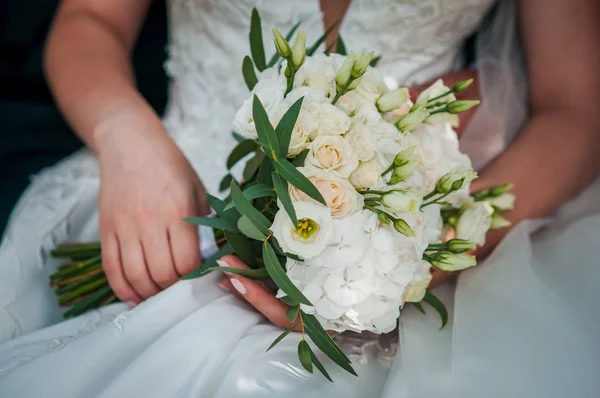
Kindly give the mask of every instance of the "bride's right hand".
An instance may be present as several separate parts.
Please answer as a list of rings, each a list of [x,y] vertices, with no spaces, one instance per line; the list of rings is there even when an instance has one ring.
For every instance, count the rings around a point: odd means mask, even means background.
[[[99,219],[102,248],[103,266],[111,288],[121,300],[137,303],[168,287],[201,264],[197,229],[192,225],[185,223],[182,219],[190,216],[205,215],[209,211],[203,186],[190,164],[167,134],[159,127],[155,133],[143,132],[132,126],[128,131],[113,131],[97,139],[97,151],[100,162],[101,178],[99,205]]]

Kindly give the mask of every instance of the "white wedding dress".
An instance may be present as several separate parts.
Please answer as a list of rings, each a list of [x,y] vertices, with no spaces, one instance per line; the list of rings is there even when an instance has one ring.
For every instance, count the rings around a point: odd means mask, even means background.
[[[432,309],[424,316],[410,308],[402,309],[397,355],[389,359],[380,342],[365,343],[354,359],[359,378],[348,375],[326,359],[322,359],[336,383],[306,372],[298,364],[296,346],[299,337],[292,335],[266,354],[265,349],[281,331],[239,300],[216,286],[217,274],[178,283],[130,311],[122,302],[62,323],[56,299],[48,285],[48,277],[58,264],[47,253],[57,242],[97,240],[97,195],[99,183],[97,160],[85,149],[36,176],[15,210],[0,249],[0,397],[346,397],[585,397],[600,396],[600,318],[600,262],[595,255],[600,236],[598,184],[594,184],[564,207],[550,220],[532,220],[518,225],[482,265],[462,274],[455,286],[437,289],[452,314],[449,326],[439,331],[440,320]],[[225,158],[231,148],[230,125],[235,110],[248,95],[241,77],[241,60],[248,52],[247,36],[251,7],[256,6],[262,15],[265,40],[268,44],[272,25],[285,32],[299,19],[311,43],[323,32],[319,0],[169,0],[170,58],[165,67],[172,78],[168,110],[163,122],[212,193],[225,171]],[[405,85],[424,82],[461,65],[461,42],[479,27],[495,0],[353,0],[340,30],[348,49],[373,49],[384,56],[380,64],[385,74]],[[515,48],[514,13],[511,2],[503,1],[479,37],[477,58],[484,101],[462,143],[479,167],[504,148],[525,117],[523,74]],[[344,339],[346,350],[361,346]]]

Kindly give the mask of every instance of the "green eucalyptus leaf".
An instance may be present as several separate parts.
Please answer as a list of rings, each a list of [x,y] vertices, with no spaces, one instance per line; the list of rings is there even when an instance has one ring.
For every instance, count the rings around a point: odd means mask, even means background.
[[[420,312],[424,315],[426,314],[424,309],[420,303],[413,303],[414,307]]]
[[[299,115],[304,97],[301,97],[288,109],[282,117],[276,128],[276,134],[279,139],[279,157],[283,158],[287,158],[288,154],[289,146],[293,130]]]
[[[209,268],[217,266],[217,260],[226,255],[234,254],[233,248],[228,244],[226,244],[216,253],[208,259],[203,262],[201,266],[196,269],[188,274],[183,276],[181,280],[186,280],[193,279],[204,276]],[[229,232],[225,232],[226,235]]]
[[[239,161],[247,155],[254,151],[258,150],[259,146],[256,141],[249,139],[239,142],[234,148],[231,152],[227,159],[226,165],[229,170]]]
[[[267,65],[267,68],[273,67],[281,57],[278,53],[277,50],[274,55],[272,57]],[[288,42],[290,41],[293,35],[300,25],[301,21],[294,25],[285,37]]]
[[[296,168],[304,166],[305,160],[309,152],[309,149],[305,149],[296,156],[292,161],[292,165],[296,167]]]
[[[448,320],[448,312],[444,304],[434,295],[428,290],[427,290],[423,299],[423,302],[425,302],[432,306],[439,314],[441,318],[442,322],[441,329],[447,324]]]
[[[271,173],[274,169],[271,161],[269,157],[265,156],[260,166],[257,176],[257,182],[260,184],[264,184],[270,186],[272,189],[272,182]]]
[[[237,225],[240,231],[245,235],[252,239],[260,241],[264,241],[267,237],[266,235],[262,233],[254,226],[250,220],[246,215],[242,215],[242,217],[238,221]]]
[[[298,305],[290,307],[287,311],[286,314],[287,319],[291,322],[295,322],[298,317],[299,311],[299,307]]]
[[[267,352],[277,345],[280,342],[296,327],[294,326],[292,327],[287,329],[276,338],[272,344],[268,347]]]
[[[296,261],[304,261],[296,255],[289,253],[285,252],[281,247],[278,242],[273,236],[270,240],[273,247],[277,252],[286,257]]]
[[[243,191],[244,196],[249,200],[253,200],[259,198],[273,196],[275,196],[275,192],[274,188],[268,185],[260,183],[251,186]],[[233,203],[229,203],[223,210],[228,210],[234,207]]]
[[[261,20],[258,12],[255,7],[252,12],[249,37],[250,43],[250,48],[253,60],[256,67],[259,71],[263,71],[266,67],[266,59],[263,41],[262,34]]]
[[[278,198],[281,202],[285,210],[289,216],[293,223],[293,225],[297,225],[298,223],[295,210],[289,193],[288,184],[275,170],[272,174],[273,184]]]
[[[232,131],[232,135],[234,139],[238,142],[240,142],[246,140],[247,138],[234,131]]]
[[[310,354],[310,349],[307,342],[305,340],[301,340],[298,345],[298,355],[300,362],[305,369],[310,373],[312,374],[313,372],[312,362]]]
[[[217,217],[190,217],[184,219],[187,223],[206,226],[216,229],[229,230],[227,231],[237,232],[238,230],[236,227],[224,219]]]
[[[381,55],[377,55],[371,59],[370,66],[372,67],[376,67],[378,63],[379,63],[381,59]]]
[[[279,149],[279,142],[274,129],[263,106],[258,97],[254,94],[253,101],[253,116],[258,137],[261,146],[266,155],[273,159],[277,158],[277,156]]]
[[[325,368],[311,348],[309,345],[310,356],[312,361],[316,368],[320,371],[323,376],[331,382],[333,382],[333,381],[329,375]]]
[[[345,44],[342,39],[341,35],[338,36],[338,37],[336,49],[336,53],[341,55],[346,56],[347,54],[347,52]]]
[[[251,179],[255,175],[259,168],[261,164],[264,157],[264,152],[257,152],[255,156],[249,159],[246,164],[243,171],[243,178],[247,181]]]
[[[234,179],[232,175],[230,174],[228,174],[224,176],[219,185],[219,190],[220,192],[224,192],[230,185],[233,180],[234,182]]]
[[[332,32],[338,24],[340,22],[338,21],[334,23],[324,32],[324,34],[323,35],[319,37],[315,43],[309,48],[306,50],[307,56],[311,56],[316,52],[319,47],[326,39]]]
[[[263,242],[263,259],[267,270],[271,278],[277,286],[280,289],[284,292],[291,298],[301,303],[308,305],[312,305],[310,302],[291,281],[285,272],[278,259],[274,250],[268,241]]]
[[[257,259],[258,255],[253,248],[252,241],[249,240],[242,235],[226,231],[224,233],[229,246],[232,248],[232,252],[236,254],[243,262],[249,265],[253,265],[257,264]]]
[[[249,90],[252,91],[255,85],[257,84],[258,80],[254,69],[254,65],[251,58],[249,56],[245,56],[243,60],[242,67],[242,72],[244,80]]]
[[[322,204],[326,206],[326,201],[318,190],[310,180],[309,180],[290,163],[284,159],[278,159],[274,161],[275,167],[280,176],[284,178],[288,182]]]
[[[299,302],[293,299],[288,296],[283,296],[285,297],[281,297],[280,300],[281,301],[287,305],[290,306],[298,306]]]
[[[251,202],[245,197],[240,189],[233,181],[230,187],[231,196],[236,209],[242,215],[247,216],[255,227],[262,233],[269,236],[269,229],[271,225],[271,222],[253,206]]]
[[[216,213],[220,215],[224,212],[226,205],[226,203],[220,199],[210,194],[207,194],[207,199],[210,206]]]
[[[264,268],[252,269],[248,269],[244,268],[244,269],[229,267],[213,266],[205,270],[205,274],[214,271],[221,271],[242,276],[251,279],[256,280],[260,280],[269,279],[269,276],[267,272]]]

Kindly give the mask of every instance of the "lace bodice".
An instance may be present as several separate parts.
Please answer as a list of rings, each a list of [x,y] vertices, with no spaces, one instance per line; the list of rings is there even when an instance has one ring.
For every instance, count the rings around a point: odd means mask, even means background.
[[[201,176],[209,191],[215,192],[218,182],[225,172],[225,159],[234,143],[230,133],[230,125],[234,112],[247,97],[248,93],[241,74],[242,58],[249,53],[248,36],[251,10],[255,6],[261,14],[264,40],[268,58],[274,51],[271,39],[271,28],[275,27],[286,33],[297,21],[302,21],[300,29],[307,33],[309,45],[324,32],[319,0],[169,0],[170,45],[169,50],[170,58],[165,67],[172,80],[169,104],[165,124]],[[385,74],[401,84],[408,85],[425,81],[447,72],[460,62],[459,48],[464,39],[476,29],[494,0],[353,0],[343,21],[340,32],[348,49],[366,49],[382,55],[380,66]]]

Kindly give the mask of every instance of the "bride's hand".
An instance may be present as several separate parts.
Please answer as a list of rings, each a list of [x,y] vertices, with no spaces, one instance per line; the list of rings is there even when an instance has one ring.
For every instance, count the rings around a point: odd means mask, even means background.
[[[203,186],[187,160],[161,127],[156,133],[146,131],[142,132],[131,126],[131,130],[114,132],[98,139],[97,144],[101,173],[99,205],[99,220],[101,236],[103,264],[110,286],[121,300],[138,303],[173,284],[183,275],[187,274],[201,264],[197,229],[181,220],[186,217],[208,214],[208,209]]]

